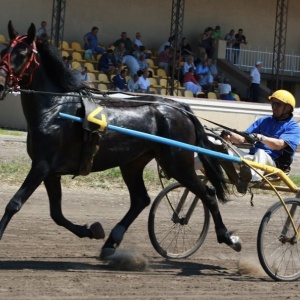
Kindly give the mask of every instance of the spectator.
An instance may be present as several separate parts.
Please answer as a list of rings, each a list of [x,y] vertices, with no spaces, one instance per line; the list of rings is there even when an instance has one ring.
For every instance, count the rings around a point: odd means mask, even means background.
[[[181,54],[183,58],[184,61],[186,61],[188,57],[188,56],[192,55],[192,49],[188,42],[188,40],[184,37],[183,39],[182,37],[181,48]]]
[[[185,73],[183,81],[183,84],[186,90],[191,91],[194,95],[195,96],[198,91],[199,93],[202,89],[200,85],[194,75],[194,68],[192,67],[190,67],[187,73]]]
[[[220,99],[225,100],[236,100],[232,94],[231,91],[232,93],[231,85],[229,84],[229,80],[230,79],[226,78],[224,79],[224,83],[222,83],[219,85],[219,89]]]
[[[114,56],[117,64],[121,64],[123,58],[126,53],[125,44],[121,42],[122,43],[119,43],[117,47],[114,50]]]
[[[169,74],[169,70],[170,52],[170,46],[166,45],[164,51],[159,54],[158,57],[158,66],[163,69],[164,69],[167,75]]]
[[[122,42],[124,45],[125,51],[128,55],[132,54],[133,50],[133,44],[130,38],[127,37],[127,33],[126,32],[122,32],[121,34],[121,38],[117,40],[112,44],[116,47],[118,47]]]
[[[133,77],[129,79],[128,84],[128,90],[131,92],[139,92],[139,82],[138,84],[139,76],[136,74],[135,73]]]
[[[261,77],[260,70],[262,66],[262,62],[261,61],[257,61],[254,68],[251,70],[250,75],[250,79],[249,77],[250,82],[250,86],[251,102],[258,102],[259,100],[259,88],[261,80]]]
[[[91,88],[94,88],[94,86],[92,82],[88,73],[88,71],[87,67],[83,66],[80,72],[79,71],[76,75],[79,80],[82,81],[83,84]]]
[[[186,60],[186,62],[184,62],[183,69],[183,75],[184,75],[188,72],[189,72],[190,67],[193,67],[194,70],[196,68],[194,64],[194,57],[191,55],[189,55]]]
[[[244,34],[243,36],[243,29],[239,29],[237,34],[235,36],[235,40],[232,47],[233,48],[234,60],[234,64],[238,64],[239,63],[240,47],[241,44],[247,44],[246,38]]]
[[[37,30],[37,32],[36,36],[39,38],[48,38],[48,32],[46,26],[47,28],[47,24],[46,21],[42,21],[41,23],[41,27]]]
[[[141,76],[144,72],[144,71],[148,71],[149,73],[149,78],[153,77],[152,71],[150,71],[148,70],[149,66],[148,62],[147,62],[144,54],[141,54],[138,59],[137,61],[138,61],[140,68],[137,74],[139,75],[137,76]]]
[[[170,37],[169,37],[168,41],[164,42],[159,48],[158,53],[158,55],[165,50],[165,46],[169,46],[171,49],[173,46],[173,45],[175,38],[176,37],[172,36]]]
[[[207,65],[209,69],[209,73],[213,76],[213,80],[217,82],[221,81],[220,80],[219,73],[217,68],[215,64],[213,64],[213,62],[211,58],[208,58],[207,61]]]
[[[149,92],[150,86],[150,82],[148,76],[149,78],[149,73],[148,71],[144,71],[144,73],[140,76],[138,80],[139,92],[144,93],[151,93]]]
[[[126,81],[127,71],[128,70],[125,69],[121,70],[120,74],[117,75],[112,78],[112,82],[116,91],[127,91],[127,83]]]
[[[91,32],[86,33],[83,37],[84,43],[84,49],[87,50],[91,50],[93,56],[95,51],[98,54],[103,54],[105,51],[105,47],[101,46],[98,45],[98,27],[96,27],[94,26],[91,31]]]
[[[199,46],[205,50],[206,56],[208,58],[212,58],[214,53],[213,37],[212,36],[213,28],[211,27],[207,27],[204,32],[200,37],[200,41]]]
[[[232,47],[235,41],[235,30],[233,29],[231,29],[229,33],[226,34],[224,39],[226,40],[226,60],[231,61]]]
[[[293,117],[293,112],[296,103],[294,96],[289,92],[285,90],[276,90],[269,98],[272,110],[272,116],[265,116],[258,119],[244,131],[248,134],[253,134],[257,141],[250,149],[249,153],[241,153],[243,157],[264,165],[270,165],[278,168],[288,173],[300,140],[300,130],[299,125]],[[247,166],[244,165],[240,167],[239,180],[236,185],[239,192],[244,193],[246,192],[250,181],[260,181],[261,177]],[[245,138],[233,132],[231,132],[228,136],[231,142],[241,145],[246,142]],[[263,173],[263,170],[259,170],[258,173]]]
[[[205,60],[203,60],[203,62],[197,65],[195,72],[196,75],[195,76],[199,83],[203,88],[207,89],[207,91],[212,91],[213,89],[213,76],[210,74],[208,66],[207,59]]]
[[[136,36],[133,40],[133,43],[136,49],[139,49],[142,45],[143,47],[143,44],[141,40],[141,34],[142,33],[138,32],[137,31]]]
[[[70,54],[68,57],[63,57],[65,58],[64,61],[67,67],[68,68],[72,70],[72,64],[73,58]]]
[[[218,24],[213,31],[212,34],[213,39],[216,40],[221,39],[221,28]]]
[[[104,72],[107,76],[109,81],[111,81],[111,75],[115,73],[117,69],[116,68],[117,66],[114,54],[114,52],[112,49],[108,49],[100,58],[98,64],[98,70]]]
[[[126,65],[127,66],[129,71],[129,75],[132,77],[140,70],[140,66],[137,60],[134,56],[130,55],[125,55],[124,57],[123,55],[122,62],[121,60],[122,65]]]

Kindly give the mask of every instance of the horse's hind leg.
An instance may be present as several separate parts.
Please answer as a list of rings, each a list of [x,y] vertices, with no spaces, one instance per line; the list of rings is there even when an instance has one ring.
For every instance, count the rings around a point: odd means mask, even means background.
[[[104,231],[100,223],[96,222],[89,227],[86,225],[76,225],[71,222],[65,218],[62,212],[61,199],[62,201],[61,178],[61,176],[52,175],[47,177],[44,181],[45,186],[48,194],[50,206],[50,214],[55,223],[60,226],[64,227],[76,235],[81,238],[86,237],[98,239],[101,239],[105,237]]]
[[[40,163],[40,164],[33,166],[29,172],[25,180],[19,189],[9,202],[6,207],[5,212],[0,222],[0,239],[1,239],[6,228],[8,224],[11,219],[22,207],[27,200],[41,183],[43,179],[46,175],[48,171],[48,168],[46,164]]]
[[[148,162],[150,160],[144,158],[139,161],[139,163],[133,163],[125,167],[121,167],[122,176],[128,188],[131,202],[130,207],[128,211],[120,222],[114,227],[109,236],[107,240],[103,246],[100,254],[100,258],[104,259],[113,254],[121,242],[127,229],[143,210],[144,208],[150,204],[150,198],[145,187],[143,177],[143,173],[144,167]]]

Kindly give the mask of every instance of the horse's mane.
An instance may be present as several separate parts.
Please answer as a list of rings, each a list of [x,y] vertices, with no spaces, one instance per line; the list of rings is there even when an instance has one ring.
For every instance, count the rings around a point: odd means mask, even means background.
[[[44,69],[47,74],[56,85],[60,88],[61,92],[73,92],[78,91],[84,87],[81,81],[77,78],[72,70],[68,69],[63,61],[61,56],[57,48],[46,41],[42,43],[37,43],[37,48],[39,53],[41,65]]]

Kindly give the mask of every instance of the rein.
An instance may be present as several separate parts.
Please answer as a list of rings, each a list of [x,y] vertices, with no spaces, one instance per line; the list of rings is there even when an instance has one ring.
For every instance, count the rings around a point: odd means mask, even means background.
[[[23,35],[25,36],[17,36],[12,42],[7,53],[3,56],[2,60],[3,66],[0,66],[0,69],[3,69],[7,74],[8,72],[9,76],[8,84],[11,89],[12,87],[14,92],[18,92],[19,90],[19,82],[22,81],[24,75],[28,75],[29,77],[29,81],[27,85],[30,85],[32,81],[33,72],[38,68],[40,64],[37,59],[37,55],[38,51],[37,50],[35,41],[32,42],[32,45],[28,45],[28,44],[24,42],[27,37],[27,35]],[[13,69],[11,63],[11,54],[15,46],[20,43],[25,45],[28,47],[27,50],[31,51],[30,57],[29,58],[22,68],[18,76],[13,73]],[[30,67],[34,63],[32,73],[31,71],[29,75],[25,73]]]

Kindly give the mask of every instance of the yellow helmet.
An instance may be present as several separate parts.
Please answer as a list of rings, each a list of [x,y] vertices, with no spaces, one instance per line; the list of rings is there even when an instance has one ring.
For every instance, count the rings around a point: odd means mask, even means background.
[[[272,98],[275,98],[280,101],[286,104],[290,104],[294,109],[295,107],[296,102],[294,96],[289,92],[285,90],[276,90],[269,98],[269,100],[272,100]]]

